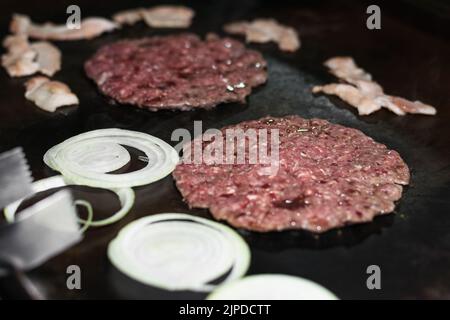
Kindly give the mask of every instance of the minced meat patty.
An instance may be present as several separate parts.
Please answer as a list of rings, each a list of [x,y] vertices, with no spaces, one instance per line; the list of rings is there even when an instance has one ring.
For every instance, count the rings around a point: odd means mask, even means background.
[[[408,185],[410,177],[409,169],[398,153],[375,141],[358,130],[331,123],[320,119],[304,119],[298,116],[289,116],[282,118],[267,117],[259,120],[249,121],[221,129],[222,134],[227,129],[279,129],[279,168],[276,174],[268,175],[261,174],[262,164],[191,164],[179,163],[173,174],[178,188],[190,207],[207,208],[217,220],[225,220],[236,227],[257,231],[268,231],[290,229],[304,229],[319,233],[346,225],[371,221],[375,216],[392,212],[395,206],[394,201],[399,200],[402,194],[402,185]]]
[[[265,69],[266,63],[261,54],[255,51],[246,49],[244,45],[238,41],[228,38],[220,38],[214,35],[209,35],[205,41],[192,34],[148,37],[136,40],[125,40],[104,46],[89,60],[85,64],[85,70],[88,76],[96,82],[101,92],[122,104],[131,104],[154,111],[162,109],[174,109],[189,110],[195,108],[211,108],[221,103],[228,102],[245,102],[245,97],[250,94],[253,88],[266,82],[267,74]]]

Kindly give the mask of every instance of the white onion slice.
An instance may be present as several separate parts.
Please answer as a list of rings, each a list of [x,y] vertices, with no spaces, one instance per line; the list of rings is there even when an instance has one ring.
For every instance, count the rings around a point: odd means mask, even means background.
[[[78,162],[81,168],[91,171],[101,173],[110,172],[119,169],[127,164],[131,159],[131,157],[127,150],[122,146],[116,143],[105,143],[98,145],[94,142],[87,142],[83,147],[72,150],[67,156],[67,160],[71,162]]]
[[[149,184],[165,177],[173,171],[179,160],[176,150],[160,139],[144,133],[120,129],[101,129],[84,133],[70,138],[48,150],[44,157],[44,161],[47,165],[75,183],[94,187],[107,188],[132,187]],[[133,147],[145,153],[148,162],[144,168],[133,172],[118,174],[111,174],[107,173],[122,167],[130,161],[130,156],[128,152],[123,146]]]
[[[225,276],[221,283],[227,283],[244,275],[248,268],[250,260],[250,251],[244,240],[233,230],[226,226],[206,219],[179,213],[166,213],[145,217],[131,223],[121,230],[116,238],[108,246],[108,256],[111,262],[122,272],[132,278],[145,284],[172,291],[179,290],[186,290],[204,292],[210,291],[217,286],[211,282]]]
[[[334,294],[322,286],[309,280],[293,276],[278,274],[263,274],[248,276],[218,288],[207,297],[208,300],[334,300],[338,299]]]
[[[107,189],[115,193],[118,197],[122,208],[110,217],[102,220],[94,221],[89,221],[93,219],[88,217],[87,221],[79,218],[79,220],[86,225],[98,227],[111,224],[123,218],[130,210],[134,202],[135,197],[134,192],[131,188],[120,188],[116,189],[113,188]],[[34,193],[45,191],[50,189],[62,187],[71,185],[71,183],[65,180],[63,176],[55,176],[36,181],[32,185],[32,189]],[[17,210],[24,199],[21,199],[9,205],[4,209],[4,213],[6,221],[10,222],[14,221]],[[82,203],[77,200],[79,204],[85,205],[85,202]]]
[[[93,221],[93,211],[92,207],[90,203],[84,200],[75,200],[74,203],[76,205],[85,207],[88,212],[88,216],[84,223],[83,227],[79,230],[81,232],[79,233],[84,233],[91,225],[91,224]]]

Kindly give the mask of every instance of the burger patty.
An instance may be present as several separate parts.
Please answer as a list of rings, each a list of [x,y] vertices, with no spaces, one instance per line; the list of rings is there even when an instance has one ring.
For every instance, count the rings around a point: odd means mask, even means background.
[[[263,174],[262,168],[268,166],[263,164],[209,164],[203,163],[189,164],[182,162],[177,166],[173,174],[178,188],[190,207],[208,208],[216,219],[225,220],[236,227],[257,231],[268,231],[290,229],[303,229],[318,233],[346,225],[371,221],[375,216],[392,212],[395,206],[394,201],[399,200],[402,194],[402,185],[408,185],[410,177],[409,169],[398,153],[375,141],[358,130],[331,123],[320,119],[304,119],[298,116],[288,116],[281,118],[267,117],[259,120],[249,121],[221,129],[225,139],[225,129],[266,129],[273,133],[273,129],[279,129],[279,169],[270,175]]]
[[[136,40],[125,40],[104,46],[89,60],[85,64],[85,70],[88,76],[96,82],[101,92],[120,103],[134,105],[154,111],[162,109],[174,109],[189,110],[195,108],[211,108],[222,102],[244,102],[246,96],[250,94],[253,88],[266,82],[267,74],[265,69],[266,63],[261,54],[255,51],[246,49],[244,45],[238,41],[228,38],[220,38],[210,34],[204,42],[193,34],[176,35],[148,37]]]

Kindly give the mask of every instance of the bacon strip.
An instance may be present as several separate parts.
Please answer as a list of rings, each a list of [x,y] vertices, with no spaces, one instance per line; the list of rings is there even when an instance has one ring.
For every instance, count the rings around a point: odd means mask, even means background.
[[[29,100],[34,102],[40,109],[50,112],[54,112],[58,108],[62,106],[72,105],[80,103],[77,96],[71,92],[70,88],[62,82],[54,81],[42,76],[37,76],[29,80],[25,83],[26,89],[25,97]]]
[[[353,59],[349,57],[336,57],[328,60],[323,64],[329,68],[329,72],[338,78],[342,79],[349,83],[355,84],[359,81],[372,81],[372,76],[364,70],[358,67],[355,63]]]
[[[144,8],[135,8],[137,9],[133,9],[121,11],[112,16],[113,21],[120,25],[132,25],[142,20],[143,20],[143,11],[148,10]]]
[[[59,41],[89,39],[96,37],[105,32],[111,31],[117,28],[117,24],[104,18],[96,17],[87,18],[81,21],[80,29],[70,29],[65,25],[57,25],[50,23],[46,23],[41,25],[33,23],[27,15],[15,14],[10,25],[10,31],[15,34],[25,34],[32,38],[47,40],[55,40]]]
[[[347,84],[330,84],[322,86],[316,86],[313,88],[313,92],[316,93],[322,92],[331,95],[335,95],[349,104],[356,107],[360,115],[368,115],[372,113],[381,109],[380,104],[376,102],[373,97],[368,96],[364,94],[357,88],[351,85]]]
[[[142,20],[144,20],[148,26],[156,28],[185,28],[189,27],[195,14],[193,10],[184,6],[176,6],[166,5],[164,6],[158,6],[150,8],[140,8],[129,10],[119,12],[113,16],[113,20],[117,23],[121,25],[127,24],[130,25],[134,24]]]
[[[39,65],[36,61],[37,52],[33,50],[30,47],[26,36],[20,35],[16,36],[8,36],[3,42],[3,46],[6,48],[7,52],[2,55],[2,66],[5,68],[9,75],[13,77],[30,75],[36,73],[39,69]]]
[[[232,34],[240,34],[245,35],[247,43],[248,42],[264,43],[272,41],[277,43],[280,49],[279,50],[292,52],[297,50],[301,47],[300,39],[297,32],[293,28],[285,26],[272,19],[257,19],[251,22],[245,21],[240,21],[227,24],[223,27],[225,31]]]
[[[391,104],[386,106],[387,109],[388,107],[391,111],[396,112],[392,109],[392,106],[395,106],[396,110],[400,110],[404,113],[418,114],[431,115],[436,115],[436,109],[429,105],[425,104],[420,101],[410,101],[400,97],[393,96],[389,96],[390,101],[391,99]]]
[[[382,87],[372,79],[371,75],[357,66],[351,57],[336,57],[328,60],[324,63],[333,75],[347,83],[348,84],[331,84],[313,87],[313,93],[317,93],[321,92],[331,95],[335,95],[351,105],[357,108],[360,115],[368,115],[379,110],[383,107],[393,112],[398,115],[404,115],[408,113],[416,114],[435,115],[437,110],[431,106],[418,101],[413,102],[406,99],[385,94]]]
[[[31,44],[30,48],[37,53],[36,63],[37,62],[39,66],[39,71],[44,74],[52,77],[55,73],[61,69],[61,54],[60,50],[50,43],[42,41],[40,42],[36,42]]]
[[[37,42],[30,44],[25,34],[10,35],[4,40],[3,45],[8,51],[2,55],[2,65],[7,71],[9,75],[13,77],[20,76],[27,76],[39,72],[51,76],[61,69],[61,53],[59,49],[50,43],[46,42]]]

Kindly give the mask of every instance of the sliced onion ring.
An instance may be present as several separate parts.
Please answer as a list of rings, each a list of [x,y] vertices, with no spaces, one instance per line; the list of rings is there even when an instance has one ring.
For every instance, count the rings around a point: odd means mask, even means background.
[[[93,221],[93,210],[91,205],[88,201],[82,200],[75,200],[74,203],[76,205],[85,207],[88,213],[88,216],[84,223],[83,227],[80,229],[80,233],[84,233],[91,225],[91,224]]]
[[[322,286],[309,280],[293,276],[278,274],[263,274],[248,276],[218,288],[207,297],[208,300],[336,300],[337,298],[334,294]]]
[[[108,246],[108,256],[113,265],[126,275],[145,284],[172,291],[183,290],[206,292],[213,290],[217,285],[210,282],[225,277],[220,283],[227,283],[243,276],[248,268],[250,260],[250,251],[244,240],[232,229],[224,225],[202,218],[180,213],[163,213],[142,218],[131,223],[121,230],[116,238]]]
[[[165,177],[173,171],[179,160],[176,150],[160,139],[144,133],[114,128],[96,130],[80,134],[64,141],[48,150],[44,156],[44,162],[50,167],[77,184],[103,188],[117,188],[139,186],[149,184]],[[133,172],[118,174],[110,174],[109,172],[119,169],[130,161],[130,156],[128,152],[123,146],[133,147],[145,153],[148,162],[144,168]]]
[[[135,197],[134,192],[131,188],[122,188],[116,189],[113,188],[107,189],[115,193],[118,197],[122,208],[109,218],[97,221],[89,221],[93,219],[88,217],[88,220],[78,219],[83,223],[89,226],[99,227],[111,224],[123,218],[130,210],[134,202]],[[33,192],[36,193],[52,189],[71,185],[71,183],[65,180],[63,176],[55,176],[36,181],[32,185]],[[5,219],[9,222],[13,222],[14,221],[17,210],[24,199],[21,199],[7,206],[4,210]],[[85,202],[79,202],[77,203],[85,205]]]

